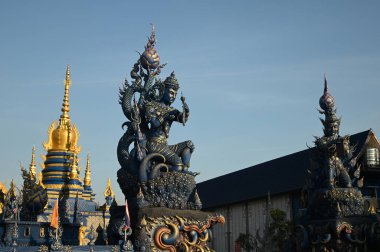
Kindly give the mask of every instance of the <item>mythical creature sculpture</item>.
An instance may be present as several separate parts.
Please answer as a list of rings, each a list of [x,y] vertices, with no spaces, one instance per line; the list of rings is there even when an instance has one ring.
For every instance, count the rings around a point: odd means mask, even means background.
[[[129,120],[121,126],[127,126],[126,131],[119,141],[117,151],[118,159],[122,169],[118,173],[118,181],[124,193],[128,199],[137,197],[141,187],[143,193],[149,202],[149,194],[158,192],[148,193],[149,189],[146,185],[165,173],[179,173],[189,176],[193,179],[198,173],[189,171],[191,154],[194,150],[194,144],[189,140],[173,145],[168,145],[169,132],[174,121],[185,125],[191,113],[183,95],[181,99],[182,103],[182,111],[170,106],[176,99],[179,83],[173,71],[163,82],[158,76],[165,64],[159,65],[160,58],[155,48],[155,32],[154,27],[144,51],[134,65],[130,75],[133,80],[131,84],[126,80],[123,87],[120,91],[120,102],[125,116]],[[184,190],[187,198],[194,191],[195,182],[190,187]],[[182,191],[177,188],[172,191]]]
[[[378,226],[378,217],[364,212],[364,199],[360,189],[363,185],[363,174],[354,154],[355,146],[350,144],[349,136],[339,136],[340,119],[336,116],[335,100],[328,91],[326,77],[324,92],[318,103],[322,109],[318,111],[326,117],[320,120],[324,127],[324,136],[315,138],[315,147],[311,149],[311,165],[308,171],[308,177],[304,193],[307,210],[301,218],[299,226],[295,229],[297,244],[297,251],[367,251],[367,247],[378,248],[375,228],[367,228]]]
[[[320,108],[322,109],[318,111],[326,117],[320,119],[324,127],[324,135],[321,137],[315,137],[315,147],[312,152],[311,166],[308,170],[308,177],[306,186],[308,202],[308,216],[311,218],[332,218],[346,216],[358,215],[363,213],[363,198],[361,193],[357,187],[361,185],[360,168],[356,163],[356,159],[353,155],[355,147],[350,144],[349,136],[339,136],[340,120],[336,115],[336,111],[334,98],[328,91],[327,82],[325,78],[325,83],[324,92],[319,101]]]
[[[350,144],[349,135],[343,136],[343,137],[339,135],[339,128],[341,119],[337,118],[334,98],[328,91],[327,81],[325,80],[324,93],[319,100],[319,104],[321,108],[320,113],[325,115],[325,119],[320,118],[321,121],[324,127],[324,136],[320,137],[316,137],[315,143],[316,147],[313,159],[315,165],[309,171],[309,184],[308,186],[314,189],[321,188],[331,189],[336,188],[351,188],[358,185],[358,181],[360,174],[360,169],[356,164],[356,158],[353,157],[353,153],[356,147]]]
[[[37,215],[42,213],[44,208],[47,204],[48,198],[46,189],[39,184],[37,182],[34,174],[29,172],[21,165],[21,170],[24,183],[23,182],[22,195],[22,203],[23,207],[21,213],[21,220],[35,221],[37,219]]]
[[[23,207],[21,193],[17,188],[15,185],[13,179],[11,182],[10,188],[7,193],[5,197],[5,201],[3,209],[3,220],[12,220],[19,221],[20,219],[20,211],[22,211]]]

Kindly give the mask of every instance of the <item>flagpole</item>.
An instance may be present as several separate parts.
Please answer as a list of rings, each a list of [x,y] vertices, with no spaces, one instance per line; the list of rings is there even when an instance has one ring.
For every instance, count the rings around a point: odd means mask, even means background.
[[[58,217],[58,223],[57,221],[58,224],[56,230],[56,240],[58,240],[58,235],[59,221],[59,215]],[[56,203],[58,206],[58,200],[59,196],[57,196],[57,200],[56,198],[57,201]]]

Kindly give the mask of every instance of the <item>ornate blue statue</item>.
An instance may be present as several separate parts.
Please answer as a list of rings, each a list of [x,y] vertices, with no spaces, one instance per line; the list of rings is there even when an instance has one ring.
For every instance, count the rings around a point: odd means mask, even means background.
[[[166,78],[162,85],[164,85],[162,97],[159,102],[153,101],[147,103],[144,108],[144,113],[145,119],[149,126],[149,130],[147,133],[148,140],[146,145],[148,153],[158,153],[164,156],[167,164],[170,165],[170,170],[175,171],[187,171],[187,169],[190,165],[190,158],[194,148],[192,141],[187,141],[172,145],[168,145],[168,139],[171,126],[174,121],[182,123],[184,126],[189,116],[189,109],[183,96],[182,98],[184,110],[182,112],[170,106],[174,102],[179,88],[179,84],[173,71],[170,76]]]
[[[181,111],[171,106],[175,100],[180,86],[173,71],[163,82],[158,76],[165,64],[160,65],[158,53],[154,47],[155,41],[155,32],[154,27],[144,51],[135,64],[130,74],[133,80],[131,84],[126,80],[123,87],[120,91],[120,101],[124,114],[128,120],[122,125],[127,127],[126,131],[120,140],[117,149],[118,158],[121,168],[118,173],[118,181],[125,195],[129,202],[142,202],[147,205],[172,207],[181,209],[189,207],[189,203],[195,208],[192,196],[195,192],[195,182],[194,178],[198,173],[189,170],[191,156],[194,150],[194,144],[189,140],[173,145],[168,144],[170,130],[173,123],[177,122],[185,126],[190,114],[190,110],[183,96],[181,97],[182,105]],[[144,200],[140,199],[143,194]]]

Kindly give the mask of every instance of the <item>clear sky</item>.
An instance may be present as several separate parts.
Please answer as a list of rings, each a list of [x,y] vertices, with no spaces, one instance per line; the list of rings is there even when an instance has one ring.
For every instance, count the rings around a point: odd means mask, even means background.
[[[115,148],[123,132],[120,125],[126,120],[118,103],[118,90],[138,57],[137,51],[142,52],[149,36],[152,22],[156,25],[157,49],[163,62],[168,62],[161,75],[163,79],[174,70],[181,84],[181,89],[192,112],[186,128],[179,124],[172,126],[170,143],[191,139],[197,145],[192,160],[191,170],[202,172],[197,178],[199,182],[301,150],[312,144],[313,135],[323,135],[316,108],[323,89],[323,74],[327,75],[330,91],[335,98],[338,109],[337,113],[342,117],[341,134],[352,134],[371,128],[380,135],[379,95],[380,91],[380,1],[333,1],[329,0],[311,1],[225,1],[221,0],[195,1],[176,0],[168,1],[104,1],[91,0],[35,1],[0,1],[0,8],[0,126],[0,181],[9,183],[12,177],[21,184],[19,161],[28,166],[33,145],[37,147],[37,155],[44,152],[42,142],[47,140],[47,129],[51,122],[59,118],[64,90],[65,66],[71,65],[70,115],[80,131],[81,167],[85,168],[85,157],[90,151],[93,185],[98,201],[103,202],[102,194],[109,176],[120,201],[123,197],[116,181],[116,173],[119,168]],[[181,108],[179,99],[173,106]]]

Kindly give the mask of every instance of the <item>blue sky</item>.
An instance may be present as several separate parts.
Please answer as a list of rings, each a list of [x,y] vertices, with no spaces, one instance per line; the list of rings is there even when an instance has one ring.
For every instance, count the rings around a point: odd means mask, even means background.
[[[59,118],[64,89],[63,84],[66,65],[70,64],[72,82],[70,98],[71,118],[77,125],[81,135],[79,141],[82,147],[81,166],[85,167],[85,156],[90,152],[94,187],[99,201],[103,202],[102,194],[109,176],[119,199],[123,198],[116,181],[116,173],[119,167],[116,155],[117,142],[123,133],[121,126],[125,119],[118,101],[118,89],[138,57],[137,51],[142,52],[151,28],[150,22],[156,25],[157,49],[163,62],[169,62],[160,75],[163,79],[174,69],[191,111],[190,119],[185,128],[180,124],[172,126],[170,143],[191,139],[196,145],[191,170],[202,172],[196,181],[202,181],[301,150],[312,144],[313,135],[322,135],[322,126],[318,119],[318,100],[323,90],[323,76],[326,72],[331,92],[337,101],[338,114],[342,116],[341,134],[352,134],[371,128],[380,135],[380,116],[378,112],[378,99],[380,91],[380,14],[380,3],[376,1],[201,1],[70,1],[1,1],[0,6],[0,115],[1,119],[0,138],[1,181],[9,183],[12,177],[20,184],[19,161],[28,166],[33,145],[37,147],[37,154],[44,153],[41,143],[47,140],[47,129],[51,122]],[[181,108],[179,99],[173,106]]]

